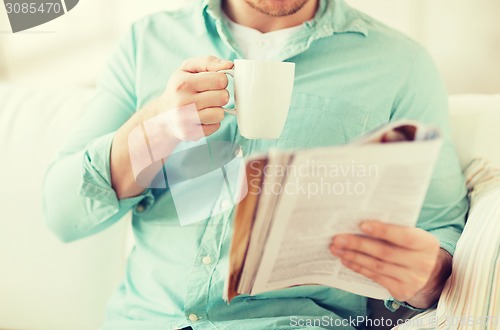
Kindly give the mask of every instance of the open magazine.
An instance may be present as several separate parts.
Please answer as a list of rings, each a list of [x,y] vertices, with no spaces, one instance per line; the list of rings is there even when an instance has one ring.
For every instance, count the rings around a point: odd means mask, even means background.
[[[415,226],[423,203],[442,142],[437,130],[411,121],[397,121],[384,126],[347,145],[294,151],[272,151],[265,155],[248,159],[246,165],[246,176],[248,193],[237,207],[230,254],[229,273],[225,285],[224,299],[228,301],[240,294],[256,294],[294,286],[315,284],[329,286],[361,295],[378,299],[384,299],[390,296],[387,290],[371,280],[344,267],[338,258],[330,253],[329,246],[334,235],[341,233],[361,233],[357,226],[364,220],[373,219],[406,226]]]

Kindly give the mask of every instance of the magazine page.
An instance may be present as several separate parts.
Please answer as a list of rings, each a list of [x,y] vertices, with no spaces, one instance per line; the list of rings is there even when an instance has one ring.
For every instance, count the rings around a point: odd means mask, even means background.
[[[440,139],[419,142],[407,142],[388,144],[373,144],[315,149],[298,152],[290,164],[279,201],[276,208],[263,256],[254,283],[252,294],[303,284],[322,284],[366,296],[381,299],[387,298],[389,294],[385,289],[374,282],[344,267],[338,258],[332,255],[328,248],[333,236],[340,233],[360,233],[358,226],[361,221],[369,219],[415,227],[441,145]]]
[[[399,120],[381,126],[367,133],[350,143],[350,145],[360,145],[374,143],[389,143],[407,141],[418,141],[433,140],[439,137],[439,133],[437,129],[425,126],[416,121],[406,120]]]
[[[249,292],[253,283],[255,272],[263,252],[263,250],[276,205],[280,194],[272,188],[277,186],[281,186],[285,174],[282,170],[289,162],[291,155],[287,153],[279,153],[271,152],[267,161],[266,166],[247,174],[247,178],[248,186],[251,186],[250,191],[257,191],[260,197],[259,202],[255,211],[255,219],[252,228],[252,234],[248,246],[248,250],[245,259],[245,263],[241,274],[239,292]]]

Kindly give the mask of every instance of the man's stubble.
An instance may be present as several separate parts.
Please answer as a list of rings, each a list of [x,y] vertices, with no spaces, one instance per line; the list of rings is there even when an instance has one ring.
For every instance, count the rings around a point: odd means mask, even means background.
[[[270,16],[276,17],[280,17],[292,15],[296,13],[302,9],[309,0],[244,0],[249,6],[263,14]]]

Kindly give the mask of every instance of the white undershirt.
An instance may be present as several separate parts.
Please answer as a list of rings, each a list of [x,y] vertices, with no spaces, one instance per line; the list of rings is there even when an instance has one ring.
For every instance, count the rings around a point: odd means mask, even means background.
[[[226,16],[228,23],[228,28],[234,40],[237,44],[244,58],[254,60],[277,60],[283,49],[287,46],[289,38],[297,33],[304,28],[304,25],[297,26],[274,31],[266,33],[263,33],[255,29],[238,24],[234,22]]]

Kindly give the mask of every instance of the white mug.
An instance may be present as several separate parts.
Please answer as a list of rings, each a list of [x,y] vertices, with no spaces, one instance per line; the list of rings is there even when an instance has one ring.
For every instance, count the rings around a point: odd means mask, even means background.
[[[231,109],[225,109],[226,112],[237,117],[237,121],[240,133],[244,137],[248,139],[275,139],[279,138],[283,130],[288,114],[293,90],[295,70],[295,64],[290,62],[279,62],[244,60],[234,60],[234,69],[218,71],[234,77],[235,108]]]

